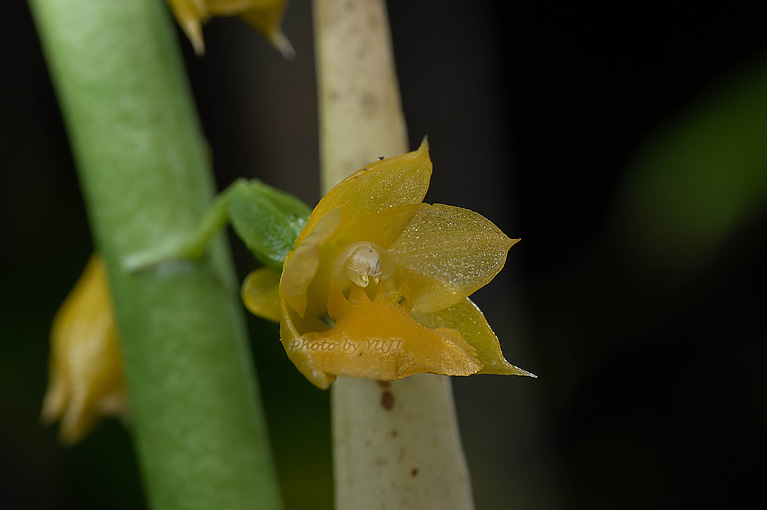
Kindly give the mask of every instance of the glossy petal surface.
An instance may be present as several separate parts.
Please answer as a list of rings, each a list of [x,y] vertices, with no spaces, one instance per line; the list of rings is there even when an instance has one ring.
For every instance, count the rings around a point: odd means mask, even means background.
[[[398,262],[398,279],[409,283],[413,294],[414,312],[430,312],[444,309],[460,302],[493,279],[505,263],[507,252],[517,240],[511,240],[491,222],[482,216],[470,210],[438,204],[434,205],[421,204],[400,237],[389,249]]]
[[[316,386],[321,389],[327,389],[331,383],[335,380],[335,376],[317,368],[313,360],[311,350],[290,349],[291,343],[302,338],[302,333],[298,331],[300,326],[302,331],[320,331],[326,329],[318,320],[313,325],[308,318],[304,319],[299,317],[289,306],[284,296],[284,291],[281,283],[279,293],[282,316],[280,323],[280,338],[289,357],[299,371]],[[291,259],[291,253],[286,260],[286,267]],[[285,275],[283,271],[283,280]]]
[[[388,249],[402,234],[419,208],[423,204],[412,204],[387,208],[382,211],[356,217],[351,216],[340,228],[333,240],[340,245],[349,244],[361,241],[367,241]]]
[[[346,178],[335,187],[322,199],[314,210],[303,233],[299,237],[296,243],[300,243],[312,231],[321,218],[334,209],[343,208],[345,217],[349,221],[371,214],[375,214],[392,207],[421,203],[428,189],[432,167],[428,152],[428,145],[425,141],[418,150],[404,155],[373,162]]]
[[[308,288],[318,269],[320,258],[320,247],[338,228],[341,218],[341,209],[336,209],[323,216],[316,226],[292,254],[289,265],[286,261],[281,282],[284,297],[290,306],[303,318],[308,302],[307,296]]]
[[[430,313],[415,313],[414,317],[422,324],[431,328],[447,328],[457,330],[463,339],[474,348],[483,367],[478,373],[487,374],[536,376],[511,364],[503,356],[497,336],[492,330],[480,309],[470,300],[466,298],[460,302],[446,309]]]
[[[380,291],[371,299],[362,288],[354,286],[347,300],[338,289],[332,289],[328,305],[330,314],[336,321],[334,327],[323,333],[316,333],[307,336],[307,340],[320,339],[336,343],[340,348],[334,351],[321,351],[315,358],[323,370],[340,375],[390,380],[423,372],[429,372],[450,375],[469,375],[481,369],[476,350],[467,343],[457,331],[443,328],[431,329],[414,320],[409,313],[409,297],[406,288],[400,290],[401,303],[396,305],[389,303]]]
[[[280,322],[282,314],[279,299],[279,284],[280,276],[266,268],[261,268],[252,272],[247,276],[242,285],[241,294],[242,299],[247,309],[254,314],[261,317],[274,322]]]

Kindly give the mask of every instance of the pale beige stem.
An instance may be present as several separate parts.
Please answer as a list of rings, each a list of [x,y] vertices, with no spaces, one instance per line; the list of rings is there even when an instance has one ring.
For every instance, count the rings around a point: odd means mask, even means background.
[[[323,194],[327,192],[342,179],[380,156],[396,156],[409,151],[404,118],[402,112],[389,32],[389,26],[384,2],[380,0],[314,0],[316,59],[319,96],[321,165]]]
[[[395,508],[401,510],[434,508],[463,510],[473,508],[470,482],[458,431],[450,382],[447,377],[423,374],[388,383],[362,379],[340,378],[332,385],[332,400],[336,510],[347,510]],[[380,156],[393,156],[408,152],[405,123],[401,108],[384,0],[314,0],[316,53],[319,96],[322,166],[322,186],[325,193],[342,179]]]

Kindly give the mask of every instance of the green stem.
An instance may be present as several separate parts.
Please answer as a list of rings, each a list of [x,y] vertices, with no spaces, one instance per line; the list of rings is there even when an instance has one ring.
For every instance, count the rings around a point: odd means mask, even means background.
[[[233,191],[243,186],[246,181],[239,179],[222,192],[215,196],[209,208],[202,217],[198,225],[184,238],[174,238],[165,243],[142,252],[134,253],[125,259],[125,267],[132,272],[141,272],[155,268],[161,264],[182,261],[201,261],[206,253],[211,242],[222,228],[226,227],[230,220],[228,208],[230,197]]]
[[[220,234],[211,247],[211,255],[201,264],[181,263],[164,265],[133,275],[125,265],[131,255],[156,248],[173,239],[184,239],[198,224],[213,198],[213,183],[175,37],[165,4],[159,0],[103,1],[81,0],[30,0],[71,139],[96,244],[107,262],[130,393],[133,429],[150,507],[165,510],[196,509],[276,509],[281,505],[249,351],[237,287],[228,252]]]
[[[465,510],[473,507],[470,482],[460,440],[449,378],[428,374],[420,374],[388,383],[364,379],[338,378],[332,385],[333,434],[336,505],[337,510],[354,510],[362,508],[397,508],[401,510],[432,508]],[[380,156],[394,156],[408,152],[407,140],[392,52],[384,0],[315,0],[315,30],[319,97],[323,187],[325,192],[345,177]]]

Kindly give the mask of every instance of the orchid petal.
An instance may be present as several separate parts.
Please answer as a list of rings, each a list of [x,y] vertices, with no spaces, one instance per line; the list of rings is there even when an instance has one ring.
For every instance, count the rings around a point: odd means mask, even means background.
[[[331,383],[335,380],[336,377],[318,369],[307,351],[301,350],[291,350],[291,345],[295,345],[295,342],[300,342],[302,337],[297,328],[296,321],[305,323],[309,320],[296,317],[294,312],[290,309],[284,296],[282,285],[279,289],[279,294],[282,316],[280,323],[280,338],[283,345],[289,358],[300,372],[313,384],[321,389],[327,389]],[[290,253],[286,260],[286,265],[291,257]]]
[[[264,36],[286,59],[291,59],[295,56],[295,52],[290,42],[281,30],[285,7],[287,2],[284,0],[262,0],[249,2],[252,6],[251,8],[239,13],[239,17],[245,21]]]
[[[286,260],[280,285],[287,303],[303,318],[307,305],[307,293],[309,286],[317,271],[320,260],[319,248],[337,229],[341,220],[341,213],[340,208],[329,212],[321,218],[314,229]]]
[[[335,375],[390,380],[425,372],[449,375],[471,375],[482,368],[475,349],[462,339],[458,331],[439,328],[434,330],[424,326],[411,317],[406,306],[390,304],[380,291],[371,301],[363,288],[354,285],[348,301],[338,288],[331,289],[327,311],[336,320],[334,327],[321,333],[313,332],[304,335],[302,344],[296,344],[296,349],[306,349],[314,363],[324,371]],[[403,301],[407,300],[407,291],[403,291]]]
[[[51,333],[50,383],[44,399],[42,416],[47,422],[61,418],[61,438],[68,443],[74,443],[83,437],[105,415],[127,415],[128,408],[122,363],[105,266],[101,258],[95,254],[89,262],[83,274],[56,314]]]
[[[280,322],[282,314],[278,292],[280,276],[267,268],[259,268],[248,275],[242,284],[241,295],[243,301],[247,309],[254,314],[261,317],[274,322]]]
[[[397,279],[409,283],[413,296],[413,311],[418,312],[433,312],[455,305],[492,280],[504,265],[508,251],[518,240],[511,240],[489,220],[470,210],[438,204],[434,205],[421,204],[400,237],[389,249],[398,262]]]
[[[417,150],[404,155],[385,159],[371,163],[345,179],[328,192],[313,211],[304,230],[298,238],[297,244],[301,244],[318,223],[329,211],[343,207],[345,215],[355,218],[370,214],[378,213],[392,207],[421,203],[428,189],[432,168],[428,152],[428,145],[425,140]]]
[[[407,227],[421,204],[412,204],[390,208],[374,213],[355,218],[351,218],[336,231],[333,241],[340,245],[351,244],[355,242],[364,241],[373,243],[384,248],[391,246],[402,234],[403,230]]]
[[[238,15],[259,32],[277,49],[287,58],[292,58],[294,52],[292,47],[280,29],[287,0],[167,0],[175,17],[194,47],[196,53],[200,55],[204,53],[204,43],[202,33],[202,24],[206,22],[213,16],[231,16]]]
[[[210,17],[204,3],[191,0],[167,0],[170,6],[175,18],[190,41],[197,55],[202,55],[204,52],[204,41],[202,33],[202,24]]]
[[[533,374],[511,364],[503,357],[498,338],[492,330],[480,309],[468,297],[457,304],[437,312],[427,313],[413,313],[414,318],[423,325],[432,328],[449,328],[458,331],[463,339],[477,351],[478,357],[484,367],[477,373],[484,374],[519,375],[537,377]]]

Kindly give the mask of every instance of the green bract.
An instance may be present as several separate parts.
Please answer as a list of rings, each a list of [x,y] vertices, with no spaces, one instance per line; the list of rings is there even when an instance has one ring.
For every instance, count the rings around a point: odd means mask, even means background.
[[[303,202],[291,195],[256,180],[239,179],[218,195],[197,228],[186,237],[178,239],[159,249],[134,255],[127,262],[128,268],[135,271],[146,269],[157,264],[176,259],[201,260],[214,234],[230,222],[237,236],[244,242],[256,259],[271,271],[277,274],[281,273],[284,258],[293,247],[296,239],[306,224],[311,211]]]
[[[288,252],[292,250],[296,239],[306,224],[311,211],[303,202],[293,196],[266,185],[257,180],[239,180],[232,184],[222,195],[231,225],[236,233],[260,262],[278,273],[282,271],[283,260]]]

